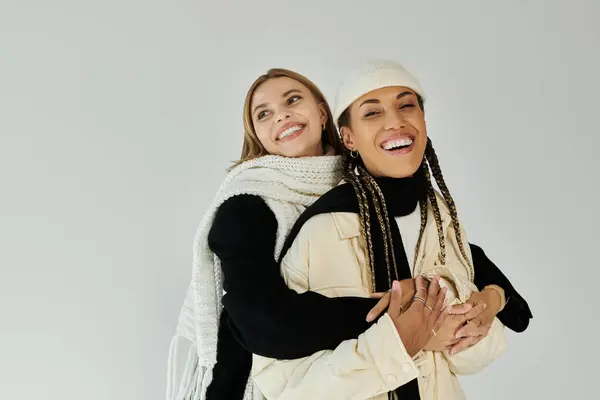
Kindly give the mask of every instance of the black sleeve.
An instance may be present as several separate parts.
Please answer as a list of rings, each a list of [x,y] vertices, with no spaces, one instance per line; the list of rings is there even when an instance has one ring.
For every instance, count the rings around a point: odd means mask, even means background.
[[[219,322],[217,349],[217,356],[216,363],[213,370],[213,377],[207,389],[206,396],[206,400],[243,399],[252,363],[252,354],[243,348],[234,336],[230,328],[230,320],[226,310],[223,310]]]
[[[494,284],[499,286],[504,289],[507,301],[505,308],[497,315],[500,321],[508,328],[516,332],[522,332],[528,327],[530,319],[533,317],[527,302],[515,289],[508,279],[488,257],[480,247],[470,244],[473,260],[473,264],[475,272],[475,284],[480,290],[489,285]]]
[[[378,300],[354,297],[329,298],[314,292],[297,293],[285,284],[274,256],[277,227],[276,217],[260,197],[248,195],[240,195],[227,200],[218,210],[209,234],[209,247],[219,257],[224,277],[224,290],[223,305],[230,318],[230,327],[237,340],[250,352],[275,359],[294,359],[309,356],[318,351],[337,347],[344,340],[355,338],[369,328],[370,324],[366,322],[366,315]]]

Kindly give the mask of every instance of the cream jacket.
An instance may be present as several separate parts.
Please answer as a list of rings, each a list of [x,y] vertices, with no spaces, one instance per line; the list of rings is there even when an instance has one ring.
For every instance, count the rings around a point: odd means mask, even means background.
[[[421,400],[452,400],[465,398],[456,375],[467,375],[479,372],[499,356],[506,346],[503,325],[495,318],[488,336],[476,345],[454,356],[440,352],[422,351],[412,359],[408,354],[390,317],[386,313],[379,321],[355,339],[343,341],[336,349],[318,352],[308,357],[292,360],[276,360],[254,355],[252,377],[263,395],[269,400],[366,399],[387,400],[387,393],[418,377]],[[304,225],[282,262],[281,271],[289,287],[299,292],[314,291],[330,297],[351,296],[369,297],[364,247],[360,232],[358,215],[353,213],[332,213],[315,216]],[[441,286],[448,286],[447,304],[464,303],[476,289],[468,265],[460,253],[449,213],[442,198],[437,195],[446,239],[446,265],[438,265],[439,242],[431,208],[422,243],[417,253],[417,263],[413,268],[413,276],[421,275],[432,277],[437,274],[442,275]],[[465,232],[461,231],[468,258],[472,261]]]

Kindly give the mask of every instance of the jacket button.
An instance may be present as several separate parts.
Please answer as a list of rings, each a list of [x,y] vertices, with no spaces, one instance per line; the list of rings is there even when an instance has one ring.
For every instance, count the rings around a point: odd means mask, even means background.
[[[396,382],[397,378],[396,375],[392,374],[388,374],[386,378],[389,383],[393,383]]]

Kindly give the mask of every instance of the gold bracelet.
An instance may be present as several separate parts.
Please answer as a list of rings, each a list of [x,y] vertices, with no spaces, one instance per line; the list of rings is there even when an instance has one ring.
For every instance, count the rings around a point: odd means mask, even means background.
[[[501,299],[501,307],[499,311],[498,312],[502,311],[504,308],[506,304],[506,301],[504,289],[497,285],[489,285],[484,287],[484,291],[486,289],[490,289],[494,290],[500,295]]]

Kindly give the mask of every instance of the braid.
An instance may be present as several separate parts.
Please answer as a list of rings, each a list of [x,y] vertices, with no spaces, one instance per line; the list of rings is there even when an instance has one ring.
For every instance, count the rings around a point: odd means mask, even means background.
[[[433,148],[431,140],[428,138],[425,154],[430,167],[436,182],[448,206],[450,213],[459,249],[461,253],[468,265],[471,271],[471,280],[474,276],[474,270],[470,260],[467,256],[464,248],[456,206],[448,188],[444,180],[437,156]]]
[[[382,234],[388,275],[388,284],[390,289],[392,284],[391,266],[394,268],[395,279],[399,279],[395,255],[393,249],[393,243],[388,212],[384,196],[379,186],[371,175],[360,163],[351,159],[346,155],[344,160],[346,165],[345,172],[345,179],[351,183],[358,199],[359,207],[360,231],[366,242],[366,255],[368,266],[368,278],[371,292],[376,292],[375,266],[373,244],[369,206],[370,205],[368,193],[372,199],[372,205],[380,226]]]
[[[372,198],[373,208],[381,228],[388,274],[388,282],[391,288],[391,267],[393,266],[396,279],[399,277],[396,262],[387,207],[382,191],[374,179],[361,163],[349,157],[347,152],[344,156],[345,169],[344,174],[345,179],[351,183],[357,197],[359,208],[360,230],[366,242],[366,258],[369,267],[367,273],[371,292],[375,292],[376,288],[375,275],[375,262],[371,229],[370,203],[368,193]],[[438,258],[443,265],[446,261],[446,250],[442,219],[436,193],[431,180],[432,174],[438,186],[448,207],[460,252],[470,268],[472,280],[474,276],[474,270],[464,248],[456,206],[443,177],[437,156],[433,148],[431,141],[428,137],[422,167],[425,173],[427,196],[419,201],[421,222],[415,251],[413,271],[416,267],[418,254],[424,234],[428,218],[428,207],[430,203],[437,229],[440,248]]]
[[[415,269],[417,265],[417,260],[420,247],[425,230],[428,218],[428,214],[427,210],[428,204],[427,197],[426,197],[419,200],[420,208],[420,228],[417,243],[415,247],[415,250],[413,266],[413,277],[415,274]],[[428,168],[424,160],[420,168]]]
[[[345,160],[346,168],[344,172],[344,178],[352,184],[359,204],[359,211],[360,231],[366,242],[366,256],[368,267],[367,272],[369,285],[371,293],[374,293],[376,289],[375,285],[374,264],[374,255],[370,227],[370,215],[367,196],[359,177],[355,173],[356,164],[352,162],[346,155]]]
[[[387,208],[384,196],[379,186],[373,177],[368,173],[364,167],[360,167],[361,175],[366,182],[373,199],[374,207],[377,217],[381,227],[383,237],[386,260],[388,275],[388,279],[389,289],[392,285],[391,270],[391,266],[393,266],[395,275],[395,279],[399,279],[395,255],[393,249],[393,241]]]
[[[443,265],[445,262],[445,257],[446,253],[445,244],[445,239],[440,211],[436,196],[435,191],[431,182],[430,176],[429,169],[426,169],[425,172],[427,188],[427,196],[432,207],[434,218],[436,225],[438,233],[438,237],[440,248],[439,260]]]

